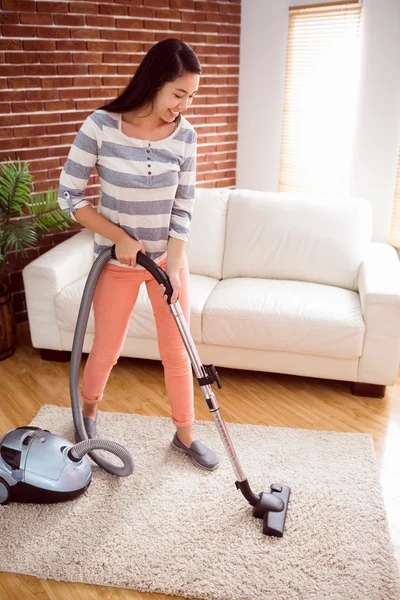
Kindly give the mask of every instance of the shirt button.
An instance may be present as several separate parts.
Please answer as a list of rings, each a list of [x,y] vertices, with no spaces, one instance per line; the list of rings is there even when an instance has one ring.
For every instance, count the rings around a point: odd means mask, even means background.
[[[70,194],[66,191],[65,190],[64,194],[63,194],[66,199],[69,199],[70,198]]]
[[[148,168],[151,168],[151,164],[148,164]]]
[[[151,171],[150,172],[149,170],[148,175],[151,175]]]

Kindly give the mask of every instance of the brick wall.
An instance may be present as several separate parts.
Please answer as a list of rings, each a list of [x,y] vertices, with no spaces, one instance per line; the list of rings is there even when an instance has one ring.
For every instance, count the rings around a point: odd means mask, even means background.
[[[196,52],[202,66],[202,73],[199,92],[186,115],[199,134],[197,186],[202,187],[235,187],[236,173],[240,19],[240,0],[147,0],[61,1],[1,0],[0,83],[0,161],[19,158],[30,163],[35,192],[57,187],[60,173],[75,135],[88,114],[122,91],[132,76],[145,53],[158,41],[167,37],[177,37],[188,43]],[[66,232],[48,234],[35,249],[29,250],[27,259],[19,259],[10,253],[7,285],[12,293],[16,320],[22,321],[27,319],[22,277],[23,266],[76,231],[80,227],[78,223]],[[87,196],[95,202],[98,195],[98,178],[94,173],[88,183]]]

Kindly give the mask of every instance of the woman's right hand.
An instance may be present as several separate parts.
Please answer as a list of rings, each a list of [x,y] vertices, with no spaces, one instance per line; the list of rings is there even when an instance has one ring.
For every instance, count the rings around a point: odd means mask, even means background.
[[[126,233],[121,239],[116,242],[115,247],[115,253],[118,261],[122,264],[131,266],[132,268],[136,267],[136,260],[138,251],[144,251],[144,248],[142,244],[136,240],[132,238]]]

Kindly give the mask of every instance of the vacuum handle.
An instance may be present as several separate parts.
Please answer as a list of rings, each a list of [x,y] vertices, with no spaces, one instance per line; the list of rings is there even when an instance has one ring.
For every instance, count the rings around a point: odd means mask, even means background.
[[[173,292],[173,289],[167,274],[166,274],[164,270],[160,267],[151,259],[142,252],[138,250],[136,257],[136,263],[145,268],[154,278],[158,283],[164,285],[166,289],[165,293],[167,296],[167,300],[170,305]],[[116,256],[115,249],[115,244],[111,248],[111,256],[114,260],[118,260]]]

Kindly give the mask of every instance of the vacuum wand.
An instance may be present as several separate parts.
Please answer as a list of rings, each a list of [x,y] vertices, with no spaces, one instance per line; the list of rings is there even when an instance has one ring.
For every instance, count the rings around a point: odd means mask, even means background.
[[[215,422],[222,441],[237,478],[235,485],[242,493],[246,499],[253,507],[253,516],[263,520],[263,533],[270,536],[282,537],[284,530],[291,488],[286,485],[274,483],[270,487],[270,491],[257,494],[253,492],[239,462],[224,421],[220,413],[220,408],[211,386],[215,382],[220,389],[222,385],[217,371],[214,365],[203,365],[198,354],[189,329],[180,306],[179,301],[172,303],[173,288],[165,271],[146,255],[140,251],[136,254],[136,262],[147,270],[157,282],[165,286],[168,303],[179,330],[190,359],[192,367],[201,389],[209,410]],[[111,249],[104,252],[110,252],[113,259],[117,260],[114,244]]]

